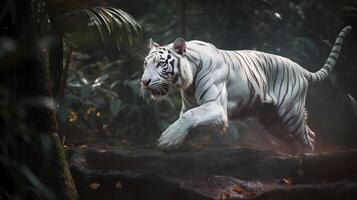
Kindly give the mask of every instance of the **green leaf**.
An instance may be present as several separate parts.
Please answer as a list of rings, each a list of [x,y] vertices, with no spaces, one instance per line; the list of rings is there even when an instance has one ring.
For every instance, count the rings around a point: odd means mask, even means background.
[[[81,84],[77,82],[68,82],[67,85],[69,87],[77,88],[81,87]]]
[[[110,7],[100,6],[95,7],[91,7],[83,9],[73,10],[62,14],[60,18],[63,24],[68,25],[66,32],[76,32],[77,27],[82,27],[88,31],[88,32],[92,32],[92,29],[95,28],[101,39],[103,43],[108,42],[117,44],[118,47],[125,41],[129,42],[129,44],[132,44],[132,39],[136,36],[140,36],[142,28],[135,20],[134,18],[127,13],[119,9]],[[74,19],[76,23],[72,23]]]
[[[110,89],[113,89],[116,85],[120,83],[120,81],[118,80],[116,81],[114,81],[114,82],[110,84]]]
[[[119,65],[123,63],[123,61],[121,60],[114,60],[116,61],[111,62],[104,66],[105,69],[108,69],[114,67],[118,67]]]
[[[107,74],[105,74],[101,76],[96,79],[95,80],[93,85],[91,86],[93,87],[97,87],[102,85],[107,78],[109,78],[109,75]]]
[[[114,117],[115,116],[119,113],[119,112],[121,109],[121,101],[118,99],[113,99],[110,103],[110,109]]]
[[[106,95],[112,98],[118,98],[118,94],[114,91],[109,90],[102,87],[96,87],[96,90],[100,91]]]
[[[79,79],[83,84],[88,85],[89,83],[89,82],[85,77],[84,73],[82,71],[78,70],[77,69],[76,73]]]

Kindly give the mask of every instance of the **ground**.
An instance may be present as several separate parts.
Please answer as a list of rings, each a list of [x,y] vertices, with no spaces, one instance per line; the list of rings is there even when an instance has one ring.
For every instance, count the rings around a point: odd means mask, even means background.
[[[136,200],[147,199],[163,200],[172,199],[193,200],[206,199],[269,199],[279,200],[284,199],[357,199],[357,150],[306,154],[301,156],[292,156],[272,151],[238,147],[216,147],[192,148],[173,151],[162,151],[152,146],[148,147],[129,147],[109,139],[101,144],[72,144],[69,150],[69,159],[72,172],[81,199],[132,199]]]

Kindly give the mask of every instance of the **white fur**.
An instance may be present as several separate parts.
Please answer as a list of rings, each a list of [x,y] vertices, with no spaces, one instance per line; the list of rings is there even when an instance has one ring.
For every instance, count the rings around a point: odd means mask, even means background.
[[[182,108],[179,118],[163,132],[159,139],[159,147],[166,148],[177,146],[182,143],[190,130],[200,127],[217,130],[218,129],[224,130],[228,124],[228,113],[230,118],[235,118],[240,115],[242,111],[253,110],[258,106],[268,105],[276,109],[264,114],[262,121],[269,119],[270,115],[277,115],[277,121],[283,125],[272,132],[283,138],[294,138],[296,144],[313,150],[314,134],[306,124],[305,100],[307,88],[310,82],[322,80],[332,68],[331,59],[338,56],[340,43],[350,28],[346,27],[339,37],[329,58],[329,62],[319,71],[315,73],[309,72],[289,59],[274,55],[256,51],[226,51],[218,49],[211,44],[200,41],[190,41],[183,44],[184,40],[180,39],[180,45],[171,44],[161,47],[151,41],[151,49],[146,59],[147,64],[143,76],[143,80],[150,79],[157,82],[145,87],[154,88],[158,82],[170,84],[181,90]],[[156,67],[162,55],[167,58],[169,54],[180,60],[180,69],[174,68],[174,73],[180,75],[174,84],[173,76],[163,79],[158,75],[161,71]],[[183,50],[175,51],[174,47],[187,47]],[[166,53],[156,53],[160,48],[164,48]]]

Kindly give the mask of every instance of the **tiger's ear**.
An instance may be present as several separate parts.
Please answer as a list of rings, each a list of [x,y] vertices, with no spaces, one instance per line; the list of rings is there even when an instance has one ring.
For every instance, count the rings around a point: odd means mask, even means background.
[[[173,47],[174,51],[179,54],[182,55],[184,55],[186,52],[186,44],[185,40],[181,38],[177,38],[174,42]]]
[[[156,48],[160,47],[160,45],[156,43],[151,39],[153,38],[150,38],[149,43],[148,49],[149,47],[149,49]]]

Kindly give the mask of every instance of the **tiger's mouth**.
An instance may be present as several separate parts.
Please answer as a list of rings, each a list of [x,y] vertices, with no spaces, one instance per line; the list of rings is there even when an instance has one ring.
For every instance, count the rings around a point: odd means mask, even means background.
[[[148,95],[150,95],[152,99],[159,99],[164,97],[168,95],[169,91],[169,85],[164,84],[158,87],[152,88],[154,87],[141,86],[142,93],[144,96]],[[145,94],[146,92],[146,95]]]
[[[152,99],[159,99],[164,97],[168,95],[170,89],[169,84],[164,84],[160,85],[156,87],[145,87],[145,90],[149,92]]]
[[[169,91],[168,87],[167,89],[161,88],[159,88],[151,89],[153,88],[148,88],[146,89],[150,92],[153,97],[163,97],[167,95]]]

